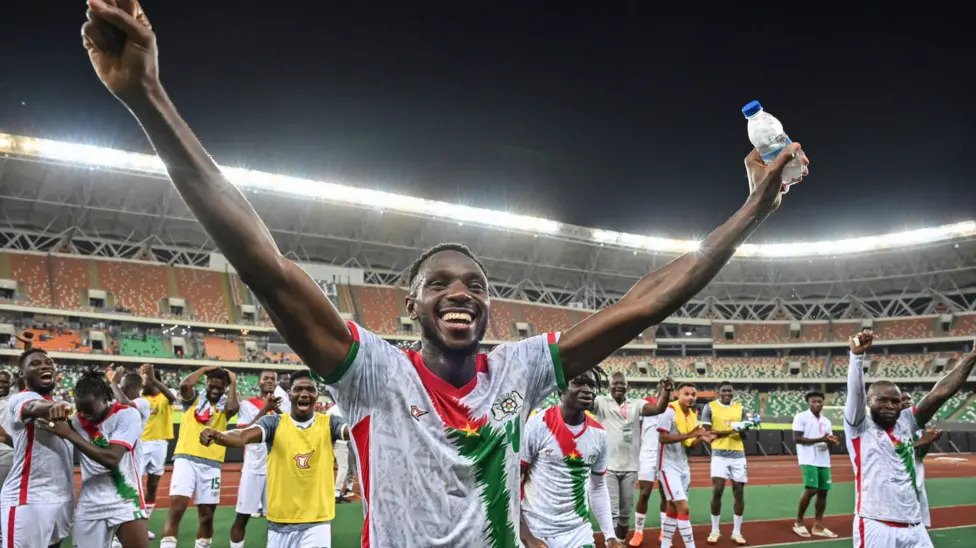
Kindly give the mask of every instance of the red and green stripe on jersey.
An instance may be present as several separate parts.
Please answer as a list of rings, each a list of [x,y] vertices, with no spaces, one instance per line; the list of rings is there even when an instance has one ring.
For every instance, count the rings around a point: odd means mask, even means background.
[[[587,486],[588,477],[592,472],[590,466],[586,464],[582,454],[575,441],[585,432],[588,427],[603,428],[600,424],[588,415],[585,415],[585,420],[581,431],[574,435],[564,421],[559,406],[553,406],[544,412],[542,420],[557,443],[563,456],[563,460],[571,477],[574,508],[577,515],[585,519],[589,519],[590,515],[587,504]]]
[[[88,420],[80,415],[77,416],[79,423],[88,436],[93,446],[101,448],[107,448],[111,442],[106,439],[98,427],[114,414],[120,411],[132,407],[114,401],[103,419],[97,423]],[[117,468],[112,468],[110,472],[116,491],[122,499],[130,502],[140,509],[144,507],[140,491],[141,486],[134,486],[128,482],[124,474]],[[124,443],[118,444],[125,447],[130,454],[131,458],[135,458],[134,448]]]

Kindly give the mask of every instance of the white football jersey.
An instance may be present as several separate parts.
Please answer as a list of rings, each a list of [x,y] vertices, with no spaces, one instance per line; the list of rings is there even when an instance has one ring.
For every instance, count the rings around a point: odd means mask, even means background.
[[[71,425],[83,438],[99,448],[115,444],[127,449],[115,470],[110,470],[82,453],[80,457],[82,476],[82,484],[75,514],[77,519],[88,520],[106,519],[122,512],[132,512],[135,520],[145,509],[140,472],[141,468],[139,459],[143,426],[142,418],[137,409],[114,402],[105,418],[98,424],[82,421],[77,414],[71,417]]]
[[[26,421],[22,419],[23,406],[33,400],[48,399],[35,392],[24,391],[9,396],[5,429],[12,439],[14,448],[13,465],[4,483],[0,497],[4,505],[20,505],[32,503],[54,503],[73,501],[73,446],[67,441],[44,429],[35,427],[33,420]]]

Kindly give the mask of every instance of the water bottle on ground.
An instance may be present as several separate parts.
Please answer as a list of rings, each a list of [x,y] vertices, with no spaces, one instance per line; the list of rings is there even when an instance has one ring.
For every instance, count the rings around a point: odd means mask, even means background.
[[[782,123],[771,114],[763,110],[761,104],[757,101],[751,101],[742,108],[742,113],[748,121],[747,126],[749,140],[758,151],[764,162],[768,165],[778,156],[782,149],[792,143],[783,128]],[[783,193],[788,192],[789,186],[798,182],[804,174],[804,167],[802,161],[802,156],[798,155],[785,166],[782,173]]]

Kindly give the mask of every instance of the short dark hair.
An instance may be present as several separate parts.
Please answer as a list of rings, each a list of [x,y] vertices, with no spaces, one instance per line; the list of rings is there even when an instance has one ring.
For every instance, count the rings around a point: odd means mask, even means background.
[[[22,352],[18,358],[18,363],[20,368],[22,369],[25,367],[27,358],[31,355],[36,353],[40,353],[46,356],[47,352],[42,348],[28,348]]]
[[[0,370],[0,376],[5,376],[11,379],[12,379],[12,377],[11,373],[5,370]]]
[[[820,397],[821,399],[825,399],[825,395],[822,392],[814,390],[815,391],[810,391],[805,394],[805,401],[809,402],[810,399],[814,397]]]
[[[142,385],[142,378],[140,374],[135,372],[131,372],[124,375],[121,382],[128,384],[135,384]]]
[[[726,386],[732,387],[734,390],[734,387],[730,381],[722,381],[719,385],[719,389],[720,389]]]
[[[290,379],[293,384],[297,380],[305,378],[312,380],[313,382],[316,381],[309,370],[299,370],[291,373]]]
[[[693,388],[697,390],[697,387],[695,383],[688,381],[684,382],[682,382],[678,384],[675,390],[677,391],[683,389],[681,388],[688,387]]]
[[[109,401],[113,399],[113,393],[103,373],[96,371],[87,371],[81,375],[75,386],[74,391],[75,396],[94,396]]]
[[[225,369],[221,368],[217,368],[206,373],[206,377],[208,380],[213,379],[218,379],[223,380],[226,384],[230,384],[230,377],[229,372]]]
[[[430,248],[419,256],[411,265],[408,271],[408,287],[412,293],[414,283],[423,265],[429,258],[438,253],[446,251],[454,251],[462,254],[473,260],[481,269],[487,278],[487,271],[484,265],[467,246],[459,243],[441,243]]]

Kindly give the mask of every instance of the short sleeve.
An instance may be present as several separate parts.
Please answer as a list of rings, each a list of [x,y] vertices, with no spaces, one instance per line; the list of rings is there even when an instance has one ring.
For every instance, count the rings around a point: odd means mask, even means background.
[[[795,415],[792,424],[792,431],[805,432],[805,426],[803,418],[803,413]]]
[[[263,435],[263,440],[269,449],[271,448],[277,427],[280,423],[281,416],[277,414],[272,414],[261,417],[254,425],[262,429]]]
[[[524,399],[528,409],[533,409],[539,406],[545,398],[556,389],[562,390],[566,388],[566,383],[563,372],[558,346],[559,333],[552,332],[525,339],[515,344],[507,344],[496,348],[491,354],[506,353],[502,357],[506,362],[522,364],[524,368],[526,394]]]
[[[670,433],[673,427],[675,414],[673,408],[669,406],[662,415],[659,415],[657,428],[659,432]]]
[[[542,420],[543,413],[540,413],[530,418],[526,423],[525,432],[522,441],[520,456],[522,462],[528,464],[533,463],[538,454],[540,439],[539,433]]]
[[[340,416],[332,416],[324,415],[329,421],[331,438],[334,442],[342,439],[342,431],[347,427],[345,420]]]
[[[250,401],[244,400],[240,404],[237,416],[237,427],[241,428],[251,423],[256,418],[258,410],[255,407]]]
[[[149,401],[144,398],[137,398],[134,402],[135,407],[139,413],[142,421],[147,421],[151,414],[151,407]]]
[[[109,443],[122,446],[129,450],[133,450],[143,431],[141,417],[138,410],[134,408],[128,408],[119,411],[112,432],[109,433]]]
[[[373,406],[385,398],[389,381],[397,378],[397,364],[407,360],[402,351],[353,322],[347,322],[353,341],[344,361],[332,374],[325,378],[312,374],[316,380],[325,384],[334,400],[341,404],[349,423],[354,424],[367,415]]]
[[[591,468],[591,473],[595,475],[604,475],[607,471],[607,453],[608,451],[605,431],[601,437],[600,447],[596,456],[596,458]]]
[[[711,404],[706,404],[703,408],[701,416],[701,422],[703,425],[707,425],[711,426],[712,423],[711,418]]]
[[[34,392],[21,392],[10,397],[8,405],[9,417],[10,424],[16,429],[24,427],[25,423],[22,415],[24,407],[28,402],[43,399],[40,395]]]

